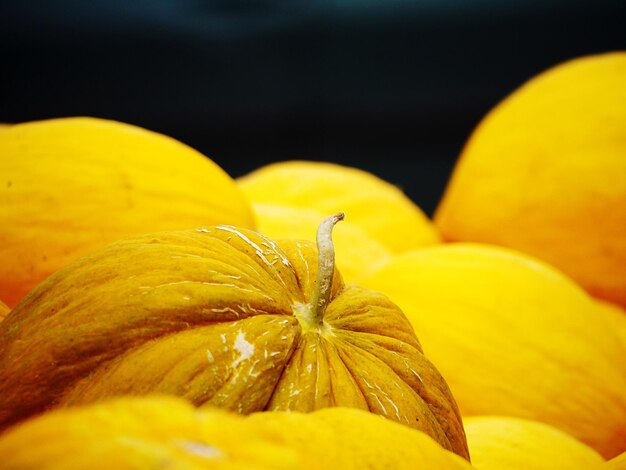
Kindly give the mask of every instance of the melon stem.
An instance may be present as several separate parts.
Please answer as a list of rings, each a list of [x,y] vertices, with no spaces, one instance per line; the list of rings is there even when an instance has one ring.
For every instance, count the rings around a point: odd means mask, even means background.
[[[332,237],[332,231],[335,224],[345,218],[345,214],[341,212],[330,216],[323,220],[318,227],[316,239],[318,252],[318,269],[315,288],[311,297],[310,304],[312,311],[312,324],[321,326],[325,310],[330,301],[335,265],[335,252]]]

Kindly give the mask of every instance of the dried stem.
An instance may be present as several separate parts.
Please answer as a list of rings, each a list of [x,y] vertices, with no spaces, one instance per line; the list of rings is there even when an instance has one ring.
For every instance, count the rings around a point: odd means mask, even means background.
[[[312,309],[313,324],[320,325],[322,322],[325,310],[330,300],[335,264],[335,253],[332,238],[332,231],[335,224],[345,218],[345,214],[341,212],[330,216],[323,220],[319,226],[317,232],[318,264],[318,270],[315,289],[312,295],[310,304]]]

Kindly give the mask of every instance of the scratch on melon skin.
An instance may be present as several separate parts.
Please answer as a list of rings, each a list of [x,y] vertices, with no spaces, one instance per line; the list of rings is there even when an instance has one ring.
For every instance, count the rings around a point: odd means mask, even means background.
[[[230,226],[216,226],[216,229],[227,231],[236,235],[255,249],[255,253],[268,267],[272,268],[276,262],[276,259],[280,259],[287,268],[292,268],[291,264],[283,254],[276,250],[276,245],[272,243],[268,243],[269,239],[265,239],[263,243],[267,248],[265,249],[261,248],[258,244],[254,242],[248,237],[234,227]],[[270,262],[267,258],[265,253],[268,252],[274,254],[278,257]],[[282,281],[282,277],[277,277]],[[286,284],[282,284],[286,287]]]
[[[234,348],[240,352],[240,356],[231,364],[231,367],[234,368],[240,363],[251,358],[255,351],[254,345],[245,340],[245,331],[240,331],[237,335],[234,342]],[[281,337],[286,339],[286,336]]]
[[[186,441],[177,441],[178,445],[187,452],[193,455],[202,457],[206,459],[227,458],[226,454],[218,448],[213,446],[209,446],[205,444],[200,442]]]

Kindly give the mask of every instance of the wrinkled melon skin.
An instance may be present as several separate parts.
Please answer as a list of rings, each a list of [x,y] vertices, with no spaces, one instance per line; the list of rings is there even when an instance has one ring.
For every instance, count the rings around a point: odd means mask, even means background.
[[[347,221],[359,227],[371,238],[382,244],[393,254],[399,253],[440,242],[439,234],[433,223],[420,208],[411,201],[399,188],[369,172],[347,166],[332,163],[296,160],[268,164],[236,180],[238,185],[252,203],[291,207],[296,209],[313,210],[323,214],[328,214],[340,211],[345,212]]]
[[[216,406],[246,414],[261,410],[309,412],[323,407],[342,406],[368,410],[425,432],[447,449],[468,458],[460,413],[444,379],[424,356],[413,329],[401,310],[383,295],[356,287],[346,287],[337,272],[321,325],[312,328],[300,321],[308,310],[317,274],[317,251],[311,242],[287,240],[277,243],[253,231],[224,225],[193,230],[157,233],[117,242],[60,270],[32,290],[0,325],[0,429],[54,407],[91,403],[116,395],[170,394],[184,397],[197,406]]]
[[[82,117],[46,120],[13,125],[0,131],[0,260],[0,299],[13,307],[25,294],[50,274],[81,256],[117,240],[138,234],[164,230],[194,228],[206,225],[229,224],[253,228],[254,222],[251,207],[229,176],[211,160],[193,149],[169,137],[137,127],[114,121]]]
[[[548,262],[571,277],[593,295],[626,308],[626,50],[582,57],[556,66],[531,79],[494,108],[472,133],[457,163],[434,218],[444,240],[489,243],[513,248]]]
[[[615,315],[609,316],[587,293],[571,280],[548,265],[513,250],[478,244],[456,243],[421,249],[393,258],[359,281],[361,286],[383,293],[401,308],[418,332],[425,352],[445,377],[456,399],[463,416],[482,415],[502,415],[541,421],[561,429],[594,448],[608,459],[626,449],[626,353]]]
[[[581,470],[602,469],[605,461],[596,451],[561,430],[540,422],[517,418],[492,416],[464,417],[464,422],[468,443],[472,457],[472,465],[479,470],[552,470],[556,469]]]
[[[321,470],[348,469],[417,469],[468,470],[472,468],[468,462],[451,452],[445,450],[425,434],[362,410],[343,408],[328,408],[306,414],[297,412],[257,413],[245,417],[215,409],[197,410],[182,399],[161,396],[138,398],[125,397],[89,406],[57,410],[19,425],[0,437],[0,453],[3,457],[3,468],[28,470],[129,469],[159,468],[178,469],[272,470],[313,469]]]

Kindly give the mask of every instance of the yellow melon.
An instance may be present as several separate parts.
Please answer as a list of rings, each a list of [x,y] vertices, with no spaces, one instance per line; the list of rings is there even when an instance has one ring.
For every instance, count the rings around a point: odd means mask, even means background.
[[[557,66],[530,80],[490,112],[473,133],[461,155],[435,216],[435,221],[445,240],[491,243],[513,248],[543,259],[566,273],[595,296],[626,306],[626,51],[576,59]]]

